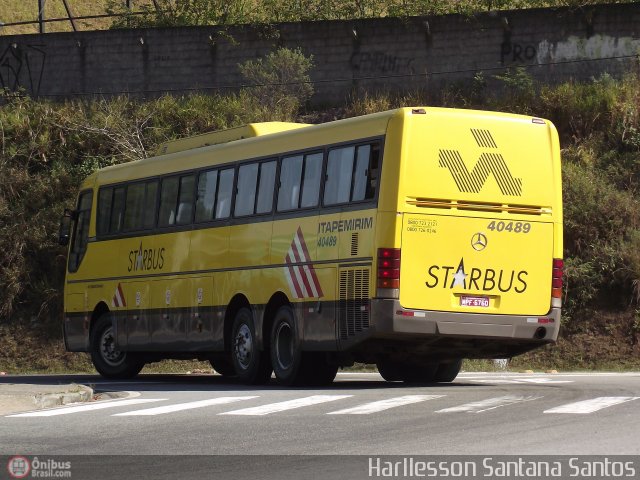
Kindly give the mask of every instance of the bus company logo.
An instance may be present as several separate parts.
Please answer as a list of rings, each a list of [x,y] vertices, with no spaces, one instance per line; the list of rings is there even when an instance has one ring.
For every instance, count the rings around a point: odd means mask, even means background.
[[[498,270],[490,268],[480,269],[482,268],[465,268],[464,259],[462,257],[457,267],[450,265],[433,265],[428,268],[429,281],[424,282],[427,288],[433,289],[439,286],[444,289],[450,289],[459,288],[463,290],[471,290],[488,292],[497,289],[501,292],[506,293],[512,291],[520,294],[525,292],[527,288],[527,280],[528,272],[523,270],[519,271]]]
[[[7,465],[7,469],[9,474],[12,478],[24,478],[30,473],[31,469],[31,465],[29,461],[26,457],[20,456],[15,456],[10,458]]]
[[[512,196],[522,196],[522,178],[517,178],[513,176],[501,154],[492,152],[482,152],[475,166],[470,171],[458,150],[440,149],[439,154],[439,166],[449,170],[459,190],[466,193],[480,193],[491,173],[494,177],[502,194]],[[471,129],[472,134],[479,148],[497,149],[497,146],[489,130]]]
[[[308,251],[301,228],[299,226],[297,231],[289,248],[285,257],[285,264],[284,273],[291,291],[295,298],[318,298],[323,297],[323,292],[315,270],[311,263],[311,258]]]
[[[157,249],[144,249],[141,241],[138,250],[131,250],[128,257],[129,261],[128,272],[137,271],[160,270],[164,267],[164,257],[165,249],[164,247]]]

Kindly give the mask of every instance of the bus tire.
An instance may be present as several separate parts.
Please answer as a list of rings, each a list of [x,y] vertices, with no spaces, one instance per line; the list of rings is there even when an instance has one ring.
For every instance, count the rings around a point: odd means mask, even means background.
[[[276,313],[270,337],[271,341],[270,345],[271,361],[277,381],[282,385],[289,386],[302,384],[305,380],[306,375],[304,363],[309,364],[309,358],[304,356],[300,345],[297,326],[293,310],[290,306],[281,306]]]
[[[213,369],[219,374],[224,377],[233,377],[237,374],[231,359],[228,355],[221,355],[210,358],[209,361]]]
[[[303,364],[305,368],[304,377],[303,382],[304,380],[305,385],[314,386],[325,386],[331,384],[334,380],[337,374],[339,368],[338,365],[333,365],[327,361],[326,353],[320,352],[303,352]]]
[[[402,366],[395,362],[388,360],[380,360],[376,365],[379,373],[385,381],[398,381],[402,380]]]
[[[462,359],[458,359],[450,362],[443,362],[439,363],[438,367],[435,374],[435,382],[452,382],[457,376],[461,369],[462,363]]]
[[[110,313],[107,312],[102,314],[98,319],[91,332],[90,351],[91,359],[94,366],[100,375],[106,378],[113,379],[127,379],[136,376],[144,366],[144,362],[139,356],[134,353],[117,350],[113,333],[113,328]]]
[[[252,312],[247,308],[241,308],[235,316],[232,328],[232,346],[231,357],[235,373],[242,383],[257,385],[267,383],[270,378],[272,371],[267,352],[258,349],[256,338],[256,330]]]
[[[400,373],[401,380],[406,383],[423,384],[434,383],[436,380],[436,374],[439,365],[438,362],[428,362],[430,363],[410,364],[404,365]]]

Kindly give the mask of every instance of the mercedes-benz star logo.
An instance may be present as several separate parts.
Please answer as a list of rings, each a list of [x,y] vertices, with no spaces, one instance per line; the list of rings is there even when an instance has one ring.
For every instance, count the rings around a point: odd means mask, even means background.
[[[472,248],[477,251],[481,251],[485,249],[488,243],[487,237],[482,233],[478,232],[472,236],[471,243]]]

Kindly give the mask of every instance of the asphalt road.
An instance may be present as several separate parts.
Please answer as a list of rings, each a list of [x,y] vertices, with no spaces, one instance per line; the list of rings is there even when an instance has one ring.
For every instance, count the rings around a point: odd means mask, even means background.
[[[0,417],[0,455],[51,455],[202,455],[253,454],[276,455],[433,455],[437,454],[528,455],[640,454],[640,373],[611,374],[494,374],[462,373],[454,383],[420,387],[385,382],[376,374],[340,374],[332,387],[322,389],[282,388],[274,384],[257,389],[226,382],[219,376],[148,375],[129,381],[116,383],[85,375],[10,377],[0,382],[51,383],[75,382],[91,385],[97,391],[122,392],[123,398]]]

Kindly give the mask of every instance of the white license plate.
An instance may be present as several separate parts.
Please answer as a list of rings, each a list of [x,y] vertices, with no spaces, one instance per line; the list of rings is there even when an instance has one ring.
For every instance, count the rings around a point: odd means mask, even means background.
[[[460,296],[460,305],[466,307],[489,307],[489,297],[479,296]]]

